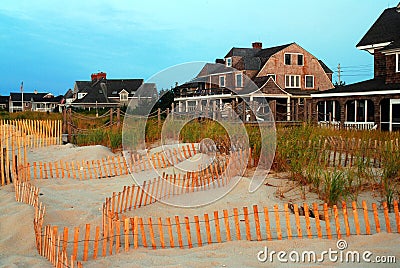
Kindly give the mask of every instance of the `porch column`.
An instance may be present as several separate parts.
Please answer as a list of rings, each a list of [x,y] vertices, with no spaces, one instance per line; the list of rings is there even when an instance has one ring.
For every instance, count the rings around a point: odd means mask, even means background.
[[[339,102],[340,114],[338,120],[342,124],[344,124],[345,119],[346,115],[346,108],[347,110],[346,104],[346,100],[344,99],[339,99],[338,102]]]
[[[178,111],[181,112],[182,112],[182,105],[183,105],[182,101],[179,101],[178,104]]]
[[[185,111],[187,114],[188,110],[188,104],[189,102],[188,99],[185,103]]]
[[[374,121],[377,126],[377,129],[381,130],[381,115],[380,102],[382,98],[372,98],[372,99],[374,106]]]
[[[290,121],[291,119],[291,100],[289,95],[287,98],[287,121]]]

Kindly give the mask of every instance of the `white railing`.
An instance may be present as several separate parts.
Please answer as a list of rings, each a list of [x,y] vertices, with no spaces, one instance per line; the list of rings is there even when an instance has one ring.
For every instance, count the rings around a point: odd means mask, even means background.
[[[369,130],[374,129],[375,125],[375,123],[373,122],[344,122],[344,128],[347,129],[367,130]]]
[[[340,122],[336,121],[319,121],[318,124],[319,126],[324,127],[329,127],[337,129],[341,128],[340,127]]]
[[[46,111],[52,112],[54,108],[37,108],[33,109],[34,111],[43,112],[48,112]]]

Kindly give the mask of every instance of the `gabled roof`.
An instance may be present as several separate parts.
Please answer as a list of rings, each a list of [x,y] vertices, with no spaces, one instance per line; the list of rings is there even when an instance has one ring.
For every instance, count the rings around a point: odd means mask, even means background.
[[[399,31],[400,27],[400,13],[396,9],[398,8],[394,7],[395,8],[389,8],[384,11],[367,32],[362,38],[356,46],[356,47],[360,47],[377,44],[380,44],[388,42],[396,42],[398,48],[400,44],[400,35]]]
[[[125,90],[129,93],[129,97],[133,97],[135,93],[138,89],[143,83],[143,79],[106,79],[102,78],[95,81],[76,81],[77,93],[87,93],[83,98],[74,100],[73,103],[118,103],[110,98],[119,98],[120,97],[119,93],[123,90]]]
[[[230,67],[228,67],[222,64],[220,64],[206,63],[197,76],[196,79],[200,77],[206,76],[212,74],[223,73],[228,72],[232,72],[234,69]],[[192,80],[191,82],[193,82]]]
[[[400,90],[400,83],[385,83],[385,78],[375,78],[369,80],[363,81],[356,83],[344,86],[337,87],[332,89],[323,91],[319,91],[315,93],[313,93],[314,97],[320,97],[317,95],[323,95],[336,94],[345,93],[348,95],[354,93],[356,96],[358,93],[386,91],[393,90]]]
[[[262,93],[276,95],[287,95],[288,93],[284,90],[278,86],[272,77],[257,77],[254,81],[259,88]]]
[[[318,60],[321,66],[325,72],[325,73],[329,74],[333,74],[333,72],[322,60]]]
[[[143,83],[143,79],[102,79],[104,78],[94,81],[75,81],[78,88],[78,93],[88,93],[93,91],[98,92],[102,90],[104,95],[105,93],[107,97],[119,97],[119,92],[124,89],[129,93],[130,97],[132,97],[136,91]]]
[[[250,70],[260,70],[267,60],[273,55],[291,45],[295,43],[291,43],[283,45],[267,48],[262,49],[254,48],[239,48],[233,47],[224,58],[235,56],[239,56],[243,59],[237,64],[242,64],[243,69]]]

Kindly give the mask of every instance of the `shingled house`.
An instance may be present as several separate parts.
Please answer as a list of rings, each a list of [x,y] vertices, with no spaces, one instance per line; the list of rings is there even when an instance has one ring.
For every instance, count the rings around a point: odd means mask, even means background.
[[[66,98],[66,107],[84,108],[82,109],[91,108],[106,108],[127,106],[131,100],[138,100],[142,97],[149,97],[157,94],[156,84],[152,84],[151,90],[150,88],[147,96],[139,96],[135,95],[136,91],[142,86],[145,85],[143,79],[107,79],[105,72],[91,74],[91,81],[76,81],[74,85],[74,89],[67,92],[65,96]]]
[[[55,96],[50,93],[40,93],[36,91],[32,93],[10,93],[9,100],[9,105],[8,105],[10,113],[24,110],[25,111],[53,112],[59,112],[59,105],[63,100],[63,95]]]
[[[266,99],[273,108],[276,121],[285,121],[304,120],[307,112],[311,109],[310,93],[329,89],[333,87],[332,80],[332,71],[320,60],[297,44],[292,43],[274,47],[263,48],[261,42],[253,42],[251,48],[233,48],[225,55],[224,59],[217,59],[215,64],[206,64],[195,79],[176,88],[174,101],[178,104],[179,111],[188,111],[195,110],[202,103],[207,102],[207,105],[213,105],[221,108],[221,110],[242,98],[256,103]],[[250,79],[252,83],[247,83],[246,79]],[[247,84],[254,84],[248,88]],[[258,93],[254,92],[259,89]]]
[[[358,49],[367,51],[374,56],[374,77],[371,79],[321,92],[311,94],[313,101],[313,108],[318,111],[318,116],[317,120],[321,123],[331,123],[339,125],[346,128],[353,128],[366,129],[377,128],[383,130],[400,130],[400,3],[397,7],[389,8],[384,11],[362,38],[356,46]]]

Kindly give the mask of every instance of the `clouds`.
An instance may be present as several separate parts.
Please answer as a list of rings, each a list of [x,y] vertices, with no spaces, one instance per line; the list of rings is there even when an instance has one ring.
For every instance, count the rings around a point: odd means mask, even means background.
[[[249,47],[252,41],[262,41],[265,46],[273,46],[295,41],[323,60],[332,68],[339,62],[345,65],[345,60],[350,61],[356,55],[350,65],[370,63],[370,56],[361,54],[354,47],[354,41],[362,35],[386,6],[371,0],[361,2],[338,1],[334,4],[317,0],[295,1],[264,1],[260,0],[238,1],[229,0],[211,1],[202,0],[194,1],[140,1],[122,0],[118,1],[86,0],[58,1],[36,0],[3,0],[0,6],[0,57],[2,61],[0,65],[0,94],[8,94],[10,90],[17,90],[22,79],[26,85],[26,90],[52,90],[56,93],[63,93],[72,86],[75,80],[88,79],[90,74],[99,70],[108,72],[108,77],[123,78],[146,78],[164,68],[184,62],[201,60],[212,61],[216,58],[224,56],[231,47]]]

